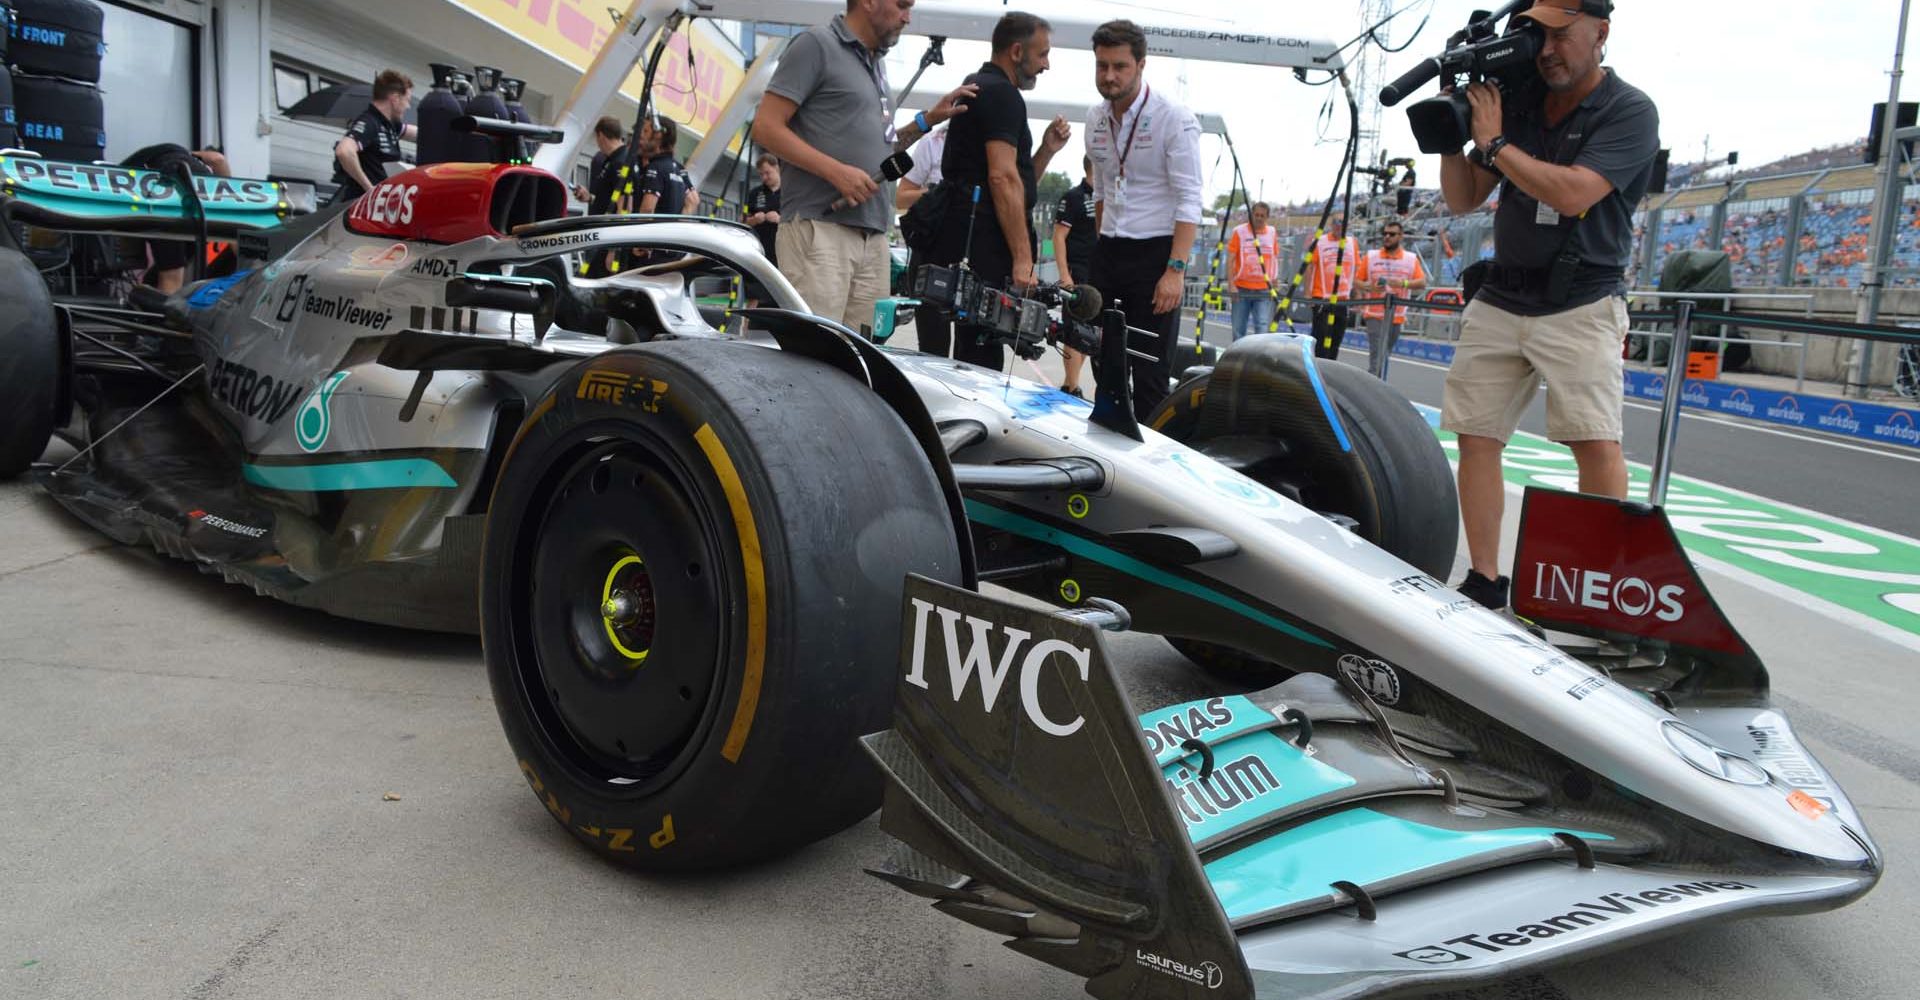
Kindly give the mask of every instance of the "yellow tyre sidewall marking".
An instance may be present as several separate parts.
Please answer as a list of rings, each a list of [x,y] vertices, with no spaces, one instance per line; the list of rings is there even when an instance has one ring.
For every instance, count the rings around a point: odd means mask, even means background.
[[[636,669],[645,663],[651,649],[635,652],[630,650],[621,642],[616,633],[611,620],[603,614],[603,627],[610,642],[619,653],[632,661],[629,669]],[[604,581],[601,604],[603,609],[610,599],[613,582],[621,570],[630,565],[640,565],[644,567],[644,562],[638,555],[629,555],[617,561],[609,571]]]
[[[746,590],[747,624],[747,645],[739,700],[721,752],[728,761],[737,763],[754,721],[763,678],[766,643],[766,593],[763,557],[754,519],[741,479],[727,452],[709,425],[702,425],[694,436],[713,467],[728,501],[740,545]]]

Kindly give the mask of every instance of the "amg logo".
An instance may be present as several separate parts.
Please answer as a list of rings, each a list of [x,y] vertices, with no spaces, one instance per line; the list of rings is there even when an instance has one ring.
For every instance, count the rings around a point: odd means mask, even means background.
[[[264,423],[276,423],[296,404],[300,387],[293,383],[260,373],[244,365],[223,359],[215,359],[207,380],[211,393],[215,398],[241,414]]]
[[[1197,778],[1186,768],[1179,768],[1174,778],[1165,782],[1171,799],[1186,823],[1191,827],[1281,788],[1281,783],[1258,754],[1249,754],[1218,767],[1207,778]]]
[[[1203,962],[1196,966],[1187,964],[1137,948],[1135,959],[1137,964],[1191,984],[1211,989],[1219,988],[1223,980],[1223,971],[1219,965],[1210,961]]]
[[[394,313],[390,310],[374,310],[363,307],[346,295],[328,298],[315,294],[307,294],[303,306],[304,312],[351,325],[364,327],[377,332],[383,331],[392,320]]]
[[[961,702],[973,678],[978,675],[984,711],[993,714],[1002,687],[1018,659],[1020,663],[1019,702],[1030,723],[1050,736],[1067,737],[1080,730],[1086,721],[1081,715],[1062,723],[1047,716],[1039,701],[1040,670],[1050,655],[1064,655],[1077,666],[1079,678],[1085,682],[1090,676],[1091,650],[1055,638],[1036,642],[1021,659],[1020,650],[1033,636],[1027,631],[969,616],[963,617],[960,611],[935,606],[920,598],[910,598],[915,614],[911,661],[906,683],[931,691],[926,675],[929,622],[934,612],[940,616],[951,696],[955,703]],[[998,660],[994,660],[992,638],[996,631],[1005,633]],[[971,638],[963,654],[959,638],[964,630]]]
[[[1729,881],[1704,881],[1677,884],[1635,893],[1608,893],[1593,901],[1576,903],[1566,912],[1546,916],[1508,931],[1480,934],[1468,934],[1446,940],[1441,943],[1395,953],[1397,957],[1428,965],[1444,965],[1473,960],[1477,954],[1442,946],[1471,947],[1479,953],[1493,954],[1579,931],[1615,918],[1632,916],[1638,907],[1651,910],[1721,893],[1757,889],[1751,884]]]

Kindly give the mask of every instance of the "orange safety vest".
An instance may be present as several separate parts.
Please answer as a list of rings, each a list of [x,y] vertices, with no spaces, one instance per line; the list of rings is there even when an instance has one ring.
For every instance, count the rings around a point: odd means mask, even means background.
[[[1249,223],[1242,223],[1233,230],[1228,254],[1232,262],[1232,282],[1237,288],[1258,291],[1266,291],[1278,276],[1277,232],[1270,224],[1256,238]]]
[[[1357,241],[1351,236],[1339,242],[1328,236],[1323,236],[1314,243],[1314,260],[1311,272],[1310,297],[1318,299],[1331,298],[1335,291],[1335,278],[1336,260],[1340,262],[1341,271],[1337,291],[1341,298],[1351,297],[1359,259]],[[1344,255],[1340,252],[1343,242],[1345,247]]]
[[[1421,257],[1403,249],[1390,256],[1384,249],[1369,250],[1362,264],[1358,277],[1363,283],[1389,285],[1396,298],[1412,298],[1412,290],[1400,287],[1400,283],[1426,279]],[[1378,320],[1384,316],[1384,306],[1376,305],[1362,308],[1365,319]],[[1396,307],[1394,321],[1395,325],[1404,324],[1407,314],[1405,307]]]

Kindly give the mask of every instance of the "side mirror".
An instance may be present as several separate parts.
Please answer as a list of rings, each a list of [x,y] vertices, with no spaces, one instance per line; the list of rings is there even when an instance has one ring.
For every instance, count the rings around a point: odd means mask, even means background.
[[[535,340],[541,339],[552,324],[558,292],[552,282],[544,279],[512,276],[465,274],[451,280],[445,285],[447,306],[458,308],[493,309],[532,316],[535,324]]]
[[[897,329],[914,321],[920,301],[916,299],[902,298],[880,299],[876,304],[874,321],[869,339],[878,344],[885,344]]]

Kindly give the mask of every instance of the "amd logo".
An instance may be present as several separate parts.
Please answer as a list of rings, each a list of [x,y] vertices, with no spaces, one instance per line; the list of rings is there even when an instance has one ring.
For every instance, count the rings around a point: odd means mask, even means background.
[[[413,221],[415,207],[414,202],[419,190],[418,185],[380,184],[364,195],[355,204],[351,214],[353,219],[391,225],[407,225]]]
[[[1083,728],[1085,718],[1080,715],[1065,723],[1048,718],[1038,699],[1040,670],[1050,655],[1066,655],[1076,666],[1082,682],[1090,677],[1091,650],[1055,638],[1034,643],[1022,657],[1021,650],[1033,636],[1027,631],[964,615],[958,611],[937,606],[918,598],[909,598],[915,609],[914,633],[910,669],[905,681],[924,690],[931,690],[925,674],[930,616],[939,614],[952,700],[959,703],[977,673],[985,712],[993,713],[1004,683],[1019,662],[1019,704],[1031,723],[1043,732],[1056,737],[1068,737]],[[1005,633],[997,659],[992,651],[995,632]],[[970,642],[963,655],[959,645],[962,631],[970,635]]]
[[[1537,600],[1574,605],[1598,611],[1617,613],[1636,618],[1650,615],[1663,622],[1679,622],[1685,613],[1680,601],[1686,593],[1682,586],[1671,584],[1656,588],[1645,580],[1635,577],[1615,577],[1609,573],[1537,563],[1532,596]]]

